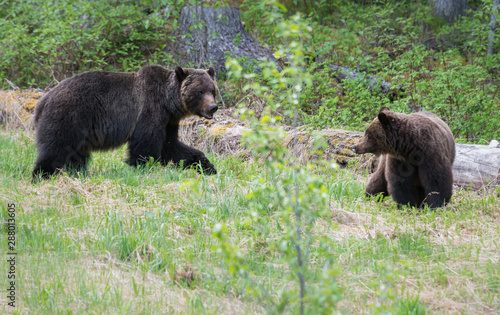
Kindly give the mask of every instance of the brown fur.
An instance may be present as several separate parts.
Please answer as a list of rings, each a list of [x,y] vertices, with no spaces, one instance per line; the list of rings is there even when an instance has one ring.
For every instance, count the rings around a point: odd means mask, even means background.
[[[400,205],[406,205],[421,207],[425,204],[432,208],[444,206],[452,196],[453,175],[452,166],[455,156],[455,142],[452,134],[447,124],[435,115],[429,112],[420,112],[409,114],[396,113],[391,111],[386,107],[382,107],[378,115],[368,127],[365,134],[354,148],[357,154],[371,153],[382,156],[379,166],[371,178],[366,189],[367,195],[390,195]]]
[[[147,66],[134,73],[126,73],[99,71],[86,72],[63,81],[45,95],[36,106],[34,119],[37,132],[37,145],[39,153],[33,173],[34,178],[41,174],[45,177],[64,167],[84,169],[92,151],[113,149],[128,142],[129,157],[127,162],[132,165],[144,164],[151,158],[165,164],[171,162],[188,167],[193,164],[200,164],[206,173],[216,173],[215,169],[202,152],[185,145],[178,140],[179,120],[189,115],[196,115],[211,119],[217,108],[215,101],[214,69],[205,70],[176,68],[174,72],[159,66]]]

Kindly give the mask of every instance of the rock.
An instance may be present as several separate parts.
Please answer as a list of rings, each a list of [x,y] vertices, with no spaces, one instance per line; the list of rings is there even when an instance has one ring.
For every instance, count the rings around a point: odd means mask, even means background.
[[[391,84],[383,79],[363,74],[363,73],[356,70],[349,69],[349,68],[332,64],[326,64],[332,70],[334,77],[339,84],[344,80],[348,79],[358,81],[362,81],[366,83],[367,88],[373,92],[378,92],[386,94],[391,91]]]

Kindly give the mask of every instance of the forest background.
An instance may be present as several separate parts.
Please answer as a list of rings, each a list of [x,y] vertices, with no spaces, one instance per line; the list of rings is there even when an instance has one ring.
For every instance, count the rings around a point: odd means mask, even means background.
[[[438,313],[498,313],[500,306],[500,223],[500,187],[487,185],[478,191],[457,187],[451,204],[439,210],[398,209],[389,198],[381,202],[364,198],[364,190],[369,174],[355,165],[340,169],[335,163],[321,159],[299,163],[293,156],[293,149],[282,144],[287,132],[280,124],[309,129],[334,128],[363,131],[383,105],[399,112],[432,111],[448,123],[457,142],[486,144],[500,137],[500,43],[498,31],[498,0],[454,1],[467,4],[456,18],[439,17],[430,1],[347,1],[343,0],[219,1],[160,1],[0,0],[0,89],[49,89],[65,78],[90,70],[135,71],[147,64],[161,64],[172,69],[177,63],[176,46],[187,35],[179,32],[181,10],[187,5],[220,7],[230,5],[240,7],[245,30],[272,52],[277,61],[258,63],[261,73],[245,58],[231,59],[218,79],[221,101],[231,113],[238,112],[252,131],[242,141],[252,148],[252,157],[210,155],[220,172],[211,177],[151,163],[135,170],[122,163],[125,148],[96,154],[86,174],[64,173],[42,183],[31,184],[30,171],[36,155],[33,130],[13,127],[4,121],[0,137],[1,221],[7,222],[10,203],[16,203],[18,264],[17,307],[10,308],[3,294],[0,309],[10,312],[129,313],[384,313],[413,314]],[[338,81],[332,68],[339,65],[357,72],[357,77]],[[391,85],[383,91],[368,78],[375,77]],[[315,149],[320,157],[324,142],[319,137]],[[7,243],[8,233],[0,234],[1,247]],[[204,28],[203,22],[193,27]]]

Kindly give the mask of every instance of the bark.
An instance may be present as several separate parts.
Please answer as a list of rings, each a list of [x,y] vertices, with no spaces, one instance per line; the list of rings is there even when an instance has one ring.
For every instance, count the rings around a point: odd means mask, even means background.
[[[467,7],[467,0],[435,0],[433,4],[435,15],[439,17],[444,17],[449,24],[452,24],[455,19],[461,16],[465,15]]]
[[[246,31],[241,19],[240,9],[232,7],[221,7],[216,10],[212,7],[202,7],[198,8],[199,14],[195,14],[195,8],[187,6],[182,9],[179,22],[179,37],[178,46],[173,49],[182,65],[193,65],[199,68],[205,68],[209,66],[214,66],[217,71],[225,71],[225,62],[228,56],[238,58],[244,57],[248,58],[247,65],[254,66],[255,70],[260,70],[256,65],[256,61],[266,58],[275,62],[279,70],[281,70],[281,65],[274,57],[272,52],[263,46]],[[200,19],[203,26],[200,29]]]
[[[490,22],[490,30],[488,40],[488,45],[487,54],[489,55],[493,54],[494,42],[495,35],[497,26],[497,17],[500,1],[500,0],[494,0],[493,3],[492,12]]]

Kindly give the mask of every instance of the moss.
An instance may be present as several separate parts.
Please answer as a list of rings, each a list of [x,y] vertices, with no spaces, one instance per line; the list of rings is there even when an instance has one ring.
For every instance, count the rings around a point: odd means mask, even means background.
[[[39,92],[31,91],[25,90],[27,91],[0,91],[0,105],[5,112],[10,113],[16,113],[20,117],[23,122],[30,120],[35,107],[39,100],[44,94]]]
[[[235,126],[235,123],[228,123],[230,124],[222,125],[216,125],[210,128],[210,134],[215,137],[220,137],[226,134],[228,128]]]
[[[336,162],[340,164],[346,164],[350,159],[343,155],[339,154],[334,154],[333,156]]]

